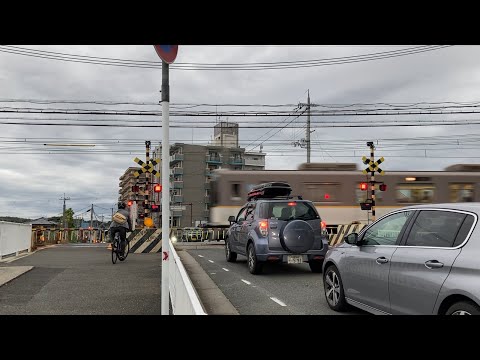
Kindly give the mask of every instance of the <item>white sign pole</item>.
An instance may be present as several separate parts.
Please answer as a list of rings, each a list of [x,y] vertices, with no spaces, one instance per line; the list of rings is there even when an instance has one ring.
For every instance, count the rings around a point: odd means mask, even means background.
[[[161,289],[161,315],[169,315],[170,304],[169,295],[169,267],[170,255],[169,232],[170,202],[169,163],[170,157],[169,134],[169,64],[162,60],[162,86],[161,90],[162,108],[162,128],[163,132],[162,143],[162,170],[161,174],[162,182],[162,266]]]

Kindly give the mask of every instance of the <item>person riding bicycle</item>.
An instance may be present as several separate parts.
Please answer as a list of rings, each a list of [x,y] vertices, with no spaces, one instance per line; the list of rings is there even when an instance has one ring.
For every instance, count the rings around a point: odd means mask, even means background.
[[[126,239],[126,233],[132,231],[132,227],[129,210],[123,202],[118,202],[118,211],[113,217],[112,221],[109,227],[111,243],[114,243],[115,234],[118,232],[120,237],[121,243],[121,247],[120,251],[123,252],[125,247]]]

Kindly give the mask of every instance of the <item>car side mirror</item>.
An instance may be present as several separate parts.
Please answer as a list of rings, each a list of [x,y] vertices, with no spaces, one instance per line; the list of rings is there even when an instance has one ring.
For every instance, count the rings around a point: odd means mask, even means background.
[[[229,216],[228,220],[230,224],[234,223],[235,221],[235,216]]]
[[[345,244],[346,243],[353,245],[357,245],[359,243],[358,240],[358,234],[356,233],[352,233],[347,235],[344,237]]]

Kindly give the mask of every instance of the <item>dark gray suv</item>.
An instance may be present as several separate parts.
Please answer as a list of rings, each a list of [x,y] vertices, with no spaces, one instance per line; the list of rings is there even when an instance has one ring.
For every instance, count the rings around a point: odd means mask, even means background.
[[[328,248],[328,239],[324,223],[321,219],[312,202],[300,199],[296,200],[285,197],[259,198],[254,198],[243,206],[236,217],[232,216],[228,219],[231,223],[225,242],[226,259],[230,262],[236,261],[238,253],[248,258],[248,266],[250,273],[257,274],[261,273],[264,262],[270,262],[299,263],[308,262],[312,272],[321,272],[324,258]]]

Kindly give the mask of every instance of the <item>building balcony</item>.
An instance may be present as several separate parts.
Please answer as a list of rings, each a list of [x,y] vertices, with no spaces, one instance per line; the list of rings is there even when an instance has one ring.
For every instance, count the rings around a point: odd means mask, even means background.
[[[210,164],[222,164],[222,160],[221,160],[220,156],[216,156],[208,155],[206,157],[206,162]]]
[[[230,158],[230,163],[231,165],[235,165],[239,166],[244,165],[244,159],[242,158]]]
[[[183,161],[184,159],[184,154],[180,154],[176,153],[178,154],[174,154],[170,156],[170,164],[177,163],[175,162]]]
[[[183,181],[173,181],[173,185],[172,188],[175,189],[183,189],[184,186]]]
[[[171,169],[170,170],[170,174],[173,175],[183,175],[184,171],[183,173],[183,168],[181,167],[176,167]]]
[[[174,203],[183,203],[183,196],[181,195],[173,195],[171,200],[173,204]]]

